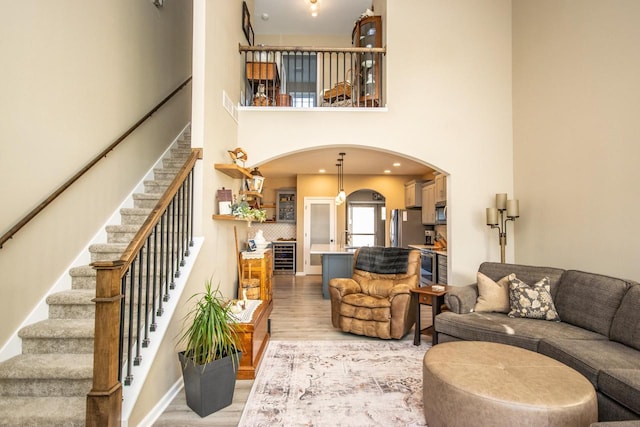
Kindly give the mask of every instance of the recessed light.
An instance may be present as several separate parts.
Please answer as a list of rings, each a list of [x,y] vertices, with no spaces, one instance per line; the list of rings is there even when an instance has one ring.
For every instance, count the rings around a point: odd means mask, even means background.
[[[313,11],[311,14],[312,17],[317,17],[318,13],[317,11]]]
[[[324,169],[319,169],[318,172],[321,173],[326,173],[326,170]]]
[[[394,168],[395,167],[398,167],[402,164],[398,162],[394,162],[396,163],[393,163]]]
[[[388,170],[384,170],[385,175],[386,174],[390,174],[391,172],[391,170],[387,169]]]

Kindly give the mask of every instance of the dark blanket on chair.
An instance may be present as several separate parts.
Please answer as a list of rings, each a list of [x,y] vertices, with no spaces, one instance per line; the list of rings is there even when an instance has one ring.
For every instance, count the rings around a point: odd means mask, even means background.
[[[408,259],[411,249],[392,247],[361,247],[356,260],[355,268],[361,270],[381,274],[393,274],[406,273],[408,268]]]

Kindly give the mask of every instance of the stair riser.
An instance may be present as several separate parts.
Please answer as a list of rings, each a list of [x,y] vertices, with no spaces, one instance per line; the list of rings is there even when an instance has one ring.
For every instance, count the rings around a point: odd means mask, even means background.
[[[76,354],[80,353],[91,354],[94,350],[94,338],[26,338],[22,340],[23,352],[25,354],[43,354],[54,353],[63,354],[67,353]]]
[[[180,168],[185,165],[183,164],[186,162],[182,159],[177,159],[170,158],[166,159],[163,159],[162,164],[163,162],[163,167],[170,168]]]
[[[0,381],[0,396],[32,396],[36,397],[57,396],[80,396],[88,394],[91,390],[92,386],[92,379],[87,379],[8,379]]]
[[[157,198],[153,198],[135,199],[134,197],[134,207],[136,208],[149,209],[154,209],[157,204],[160,198],[160,194],[159,193]]]
[[[72,283],[71,288],[76,290],[93,289],[95,290],[96,286],[96,276],[72,276]]]
[[[177,173],[178,169],[155,169],[154,172],[154,178],[157,180],[173,180]]]
[[[76,304],[61,304],[49,305],[49,319],[90,319],[95,318],[95,304],[91,303],[91,304],[82,305]]]
[[[110,232],[107,234],[108,238],[108,243],[130,243],[135,236],[137,232]],[[184,233],[183,232],[182,227],[180,230],[180,234]],[[153,244],[153,237],[150,243]],[[158,246],[161,244],[158,240]],[[175,232],[174,236],[178,234]],[[170,231],[171,229],[174,227],[170,227]],[[166,237],[165,240],[166,243]]]

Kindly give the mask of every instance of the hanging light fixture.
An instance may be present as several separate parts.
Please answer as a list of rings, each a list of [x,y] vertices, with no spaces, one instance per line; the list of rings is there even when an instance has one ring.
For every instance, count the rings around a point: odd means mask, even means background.
[[[340,154],[339,152],[340,158],[336,160],[340,163],[335,164],[338,166],[338,193],[335,200],[337,207],[346,201],[346,194],[344,190],[344,157],[347,153],[341,152]]]
[[[310,0],[310,5],[311,13],[312,17],[316,17],[318,14],[318,9],[317,0]]]

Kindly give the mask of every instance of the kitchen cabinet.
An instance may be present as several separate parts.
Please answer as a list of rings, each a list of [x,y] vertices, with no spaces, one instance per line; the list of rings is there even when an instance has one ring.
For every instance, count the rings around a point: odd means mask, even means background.
[[[281,189],[276,191],[276,222],[292,223],[296,223],[296,205],[297,201],[296,196],[296,191],[292,189]]]
[[[273,252],[273,262],[274,264],[273,269],[274,274],[295,274],[296,252],[296,242],[272,242]]]
[[[437,284],[447,284],[447,256],[439,253],[437,255],[437,270],[436,268],[437,276]]]
[[[433,181],[426,181],[422,186],[422,223],[425,225],[430,225],[435,224],[435,185]]]
[[[354,69],[354,92],[356,97],[354,105],[373,106],[379,106],[381,94],[381,67],[379,54],[368,52],[356,54]],[[378,48],[382,47],[382,25],[380,16],[370,16],[359,20],[355,24],[352,34],[352,43],[354,47],[361,48]]]
[[[421,180],[413,180],[405,183],[405,208],[418,208],[422,206],[422,184],[425,182]]]
[[[446,175],[438,174],[435,178],[435,203],[441,202],[445,202],[447,198],[446,189]]]

